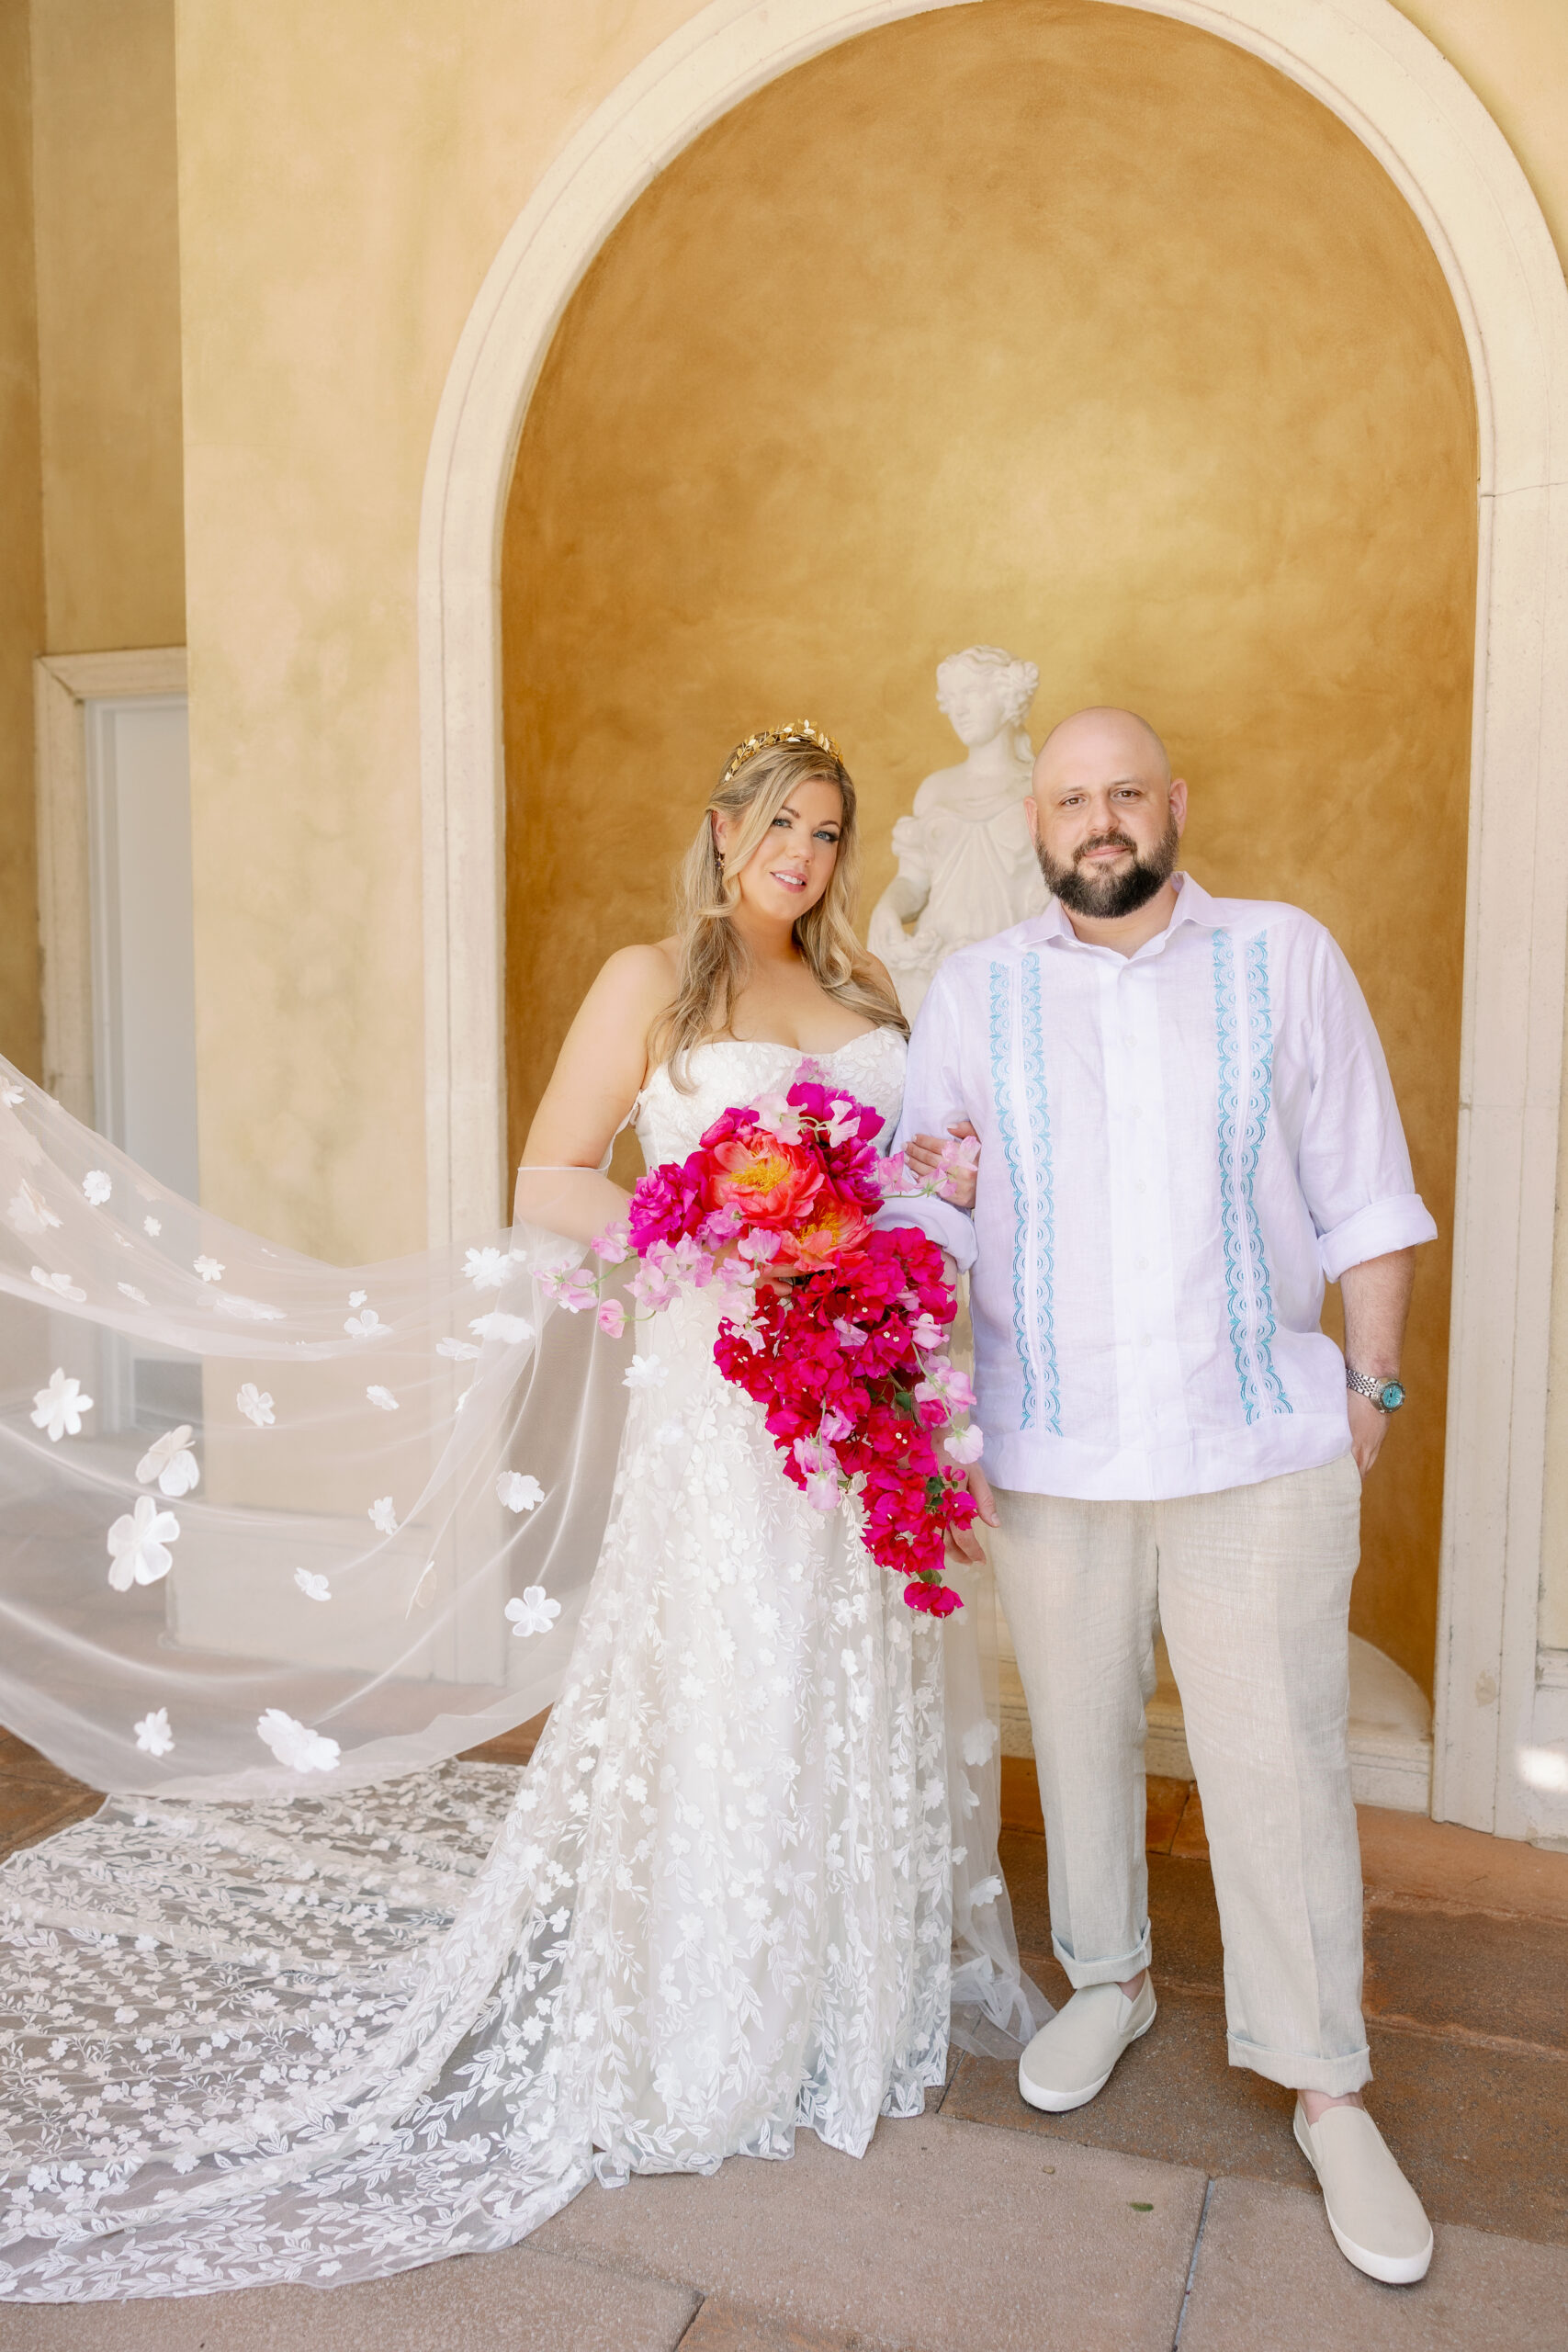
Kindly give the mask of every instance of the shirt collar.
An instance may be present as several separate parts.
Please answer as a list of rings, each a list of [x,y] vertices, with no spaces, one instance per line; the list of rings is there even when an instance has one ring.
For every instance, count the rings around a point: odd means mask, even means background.
[[[1168,926],[1136,950],[1131,961],[1158,954],[1185,923],[1213,931],[1224,927],[1215,900],[1190,875],[1179,872],[1175,877],[1179,895]],[[1040,944],[1057,944],[1089,952],[1116,953],[1109,949],[1096,949],[1077,938],[1058,900],[1053,896],[1039,923],[1036,936]]]

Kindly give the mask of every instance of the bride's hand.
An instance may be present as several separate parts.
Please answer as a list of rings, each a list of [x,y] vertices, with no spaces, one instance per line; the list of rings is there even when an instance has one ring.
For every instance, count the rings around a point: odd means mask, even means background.
[[[914,1137],[904,1148],[904,1160],[924,1182],[931,1181],[942,1171],[942,1152],[950,1147],[939,1136],[921,1134]],[[948,1168],[942,1195],[964,1212],[973,1211],[976,1191],[977,1162]],[[973,1124],[966,1120],[950,1126],[949,1136],[956,1141],[979,1140]]]

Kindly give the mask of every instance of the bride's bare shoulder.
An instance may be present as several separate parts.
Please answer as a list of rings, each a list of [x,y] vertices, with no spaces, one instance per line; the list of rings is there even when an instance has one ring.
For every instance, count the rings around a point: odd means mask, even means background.
[[[680,985],[677,944],[673,939],[652,944],[629,945],[615,951],[605,961],[592,984],[591,995],[629,1012],[645,1008],[650,1018],[674,997]]]

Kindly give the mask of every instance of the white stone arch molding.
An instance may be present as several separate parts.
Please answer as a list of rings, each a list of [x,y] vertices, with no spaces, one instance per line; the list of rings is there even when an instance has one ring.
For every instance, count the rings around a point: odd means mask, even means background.
[[[1434,1799],[1438,1815],[1517,1837],[1530,1828],[1517,1759],[1529,1742],[1535,1679],[1568,888],[1568,298],[1547,229],[1517,160],[1470,86],[1389,0],[1104,0],[1184,21],[1258,55],[1336,112],[1380,161],[1422,222],[1445,275],[1468,345],[1480,421],[1480,572]],[[488,1231],[504,1201],[500,543],[516,445],[539,368],[570,296],[612,229],[659,172],[703,130],[759,87],[835,44],[944,0],[714,0],[620,85],[577,133],[537,185],[491,267],[458,344],[439,411],[424,487],[420,558],[429,1197],[434,1238]]]

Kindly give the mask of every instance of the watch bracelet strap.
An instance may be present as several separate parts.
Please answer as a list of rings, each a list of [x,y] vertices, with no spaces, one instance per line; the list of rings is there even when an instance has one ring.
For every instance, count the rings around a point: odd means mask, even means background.
[[[1397,1375],[1378,1376],[1369,1375],[1354,1371],[1347,1362],[1346,1368],[1347,1387],[1375,1403],[1381,1403],[1382,1393],[1388,1386],[1400,1385]]]

